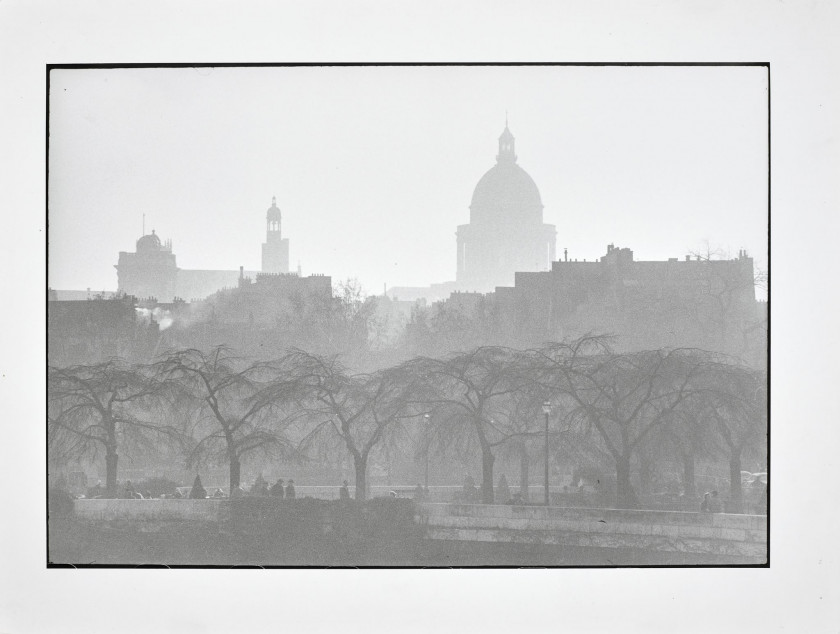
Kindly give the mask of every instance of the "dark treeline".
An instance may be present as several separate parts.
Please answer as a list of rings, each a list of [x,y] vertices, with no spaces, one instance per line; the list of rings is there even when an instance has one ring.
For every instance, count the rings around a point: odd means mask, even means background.
[[[143,364],[116,358],[85,365],[48,368],[48,433],[50,465],[54,469],[70,460],[105,460],[107,495],[116,496],[119,458],[161,454],[176,456],[188,467],[211,464],[228,466],[231,492],[240,485],[242,463],[251,460],[322,460],[344,453],[353,464],[357,499],[366,498],[369,467],[376,456],[433,454],[445,459],[453,455],[480,455],[482,503],[494,503],[494,465],[497,459],[522,457],[523,470],[544,436],[543,402],[550,401],[549,446],[552,462],[595,464],[614,473],[615,506],[630,509],[640,504],[630,475],[634,468],[642,479],[663,460],[681,463],[684,491],[694,495],[694,466],[699,460],[729,463],[731,503],[741,505],[741,460],[763,456],[766,445],[766,378],[764,373],[723,355],[695,349],[665,349],[622,353],[612,349],[608,338],[591,336],[529,349],[481,345],[464,352],[427,356],[420,354],[379,369],[361,372],[345,365],[340,358],[291,348],[274,360],[254,360],[226,347],[170,350]]]

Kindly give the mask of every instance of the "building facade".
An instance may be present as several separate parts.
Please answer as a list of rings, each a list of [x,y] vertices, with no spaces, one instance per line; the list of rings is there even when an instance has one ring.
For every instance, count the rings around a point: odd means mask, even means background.
[[[519,334],[525,344],[576,338],[588,334],[615,335],[614,345],[620,350],[635,350],[682,347],[694,347],[738,356],[762,366],[766,345],[766,305],[756,301],[754,261],[742,250],[735,259],[716,260],[687,256],[683,260],[672,258],[666,261],[635,261],[632,249],[609,246],[604,256],[593,262],[555,261],[547,272],[517,272],[514,287],[498,288],[493,299],[502,329]]]

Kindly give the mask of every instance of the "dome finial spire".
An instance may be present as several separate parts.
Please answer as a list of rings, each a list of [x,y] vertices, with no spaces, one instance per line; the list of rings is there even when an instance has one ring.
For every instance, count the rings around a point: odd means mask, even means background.
[[[508,111],[506,108],[505,115],[505,124],[506,130],[508,127]]]
[[[272,197],[272,206],[276,206],[276,197],[274,194]]]

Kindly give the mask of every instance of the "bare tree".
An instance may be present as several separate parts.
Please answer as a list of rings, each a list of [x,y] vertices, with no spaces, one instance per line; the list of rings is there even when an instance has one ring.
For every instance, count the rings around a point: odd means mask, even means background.
[[[219,345],[207,353],[194,349],[172,351],[155,365],[156,373],[167,386],[175,399],[184,401],[198,415],[194,432],[198,435],[188,457],[188,464],[194,465],[206,460],[229,465],[229,481],[231,493],[240,485],[242,459],[255,454],[288,456],[294,453],[293,445],[283,434],[277,416],[269,415],[277,410],[279,395],[277,372],[270,363],[251,362],[233,355],[229,349]]]
[[[175,427],[161,423],[154,415],[162,393],[161,384],[145,372],[141,366],[131,365],[118,357],[97,364],[71,366],[66,368],[50,367],[48,371],[48,438],[50,454],[70,457],[95,456],[102,450],[105,455],[107,496],[114,497],[117,493],[117,478],[119,455],[126,450],[152,449],[162,440],[180,442],[182,437]]]
[[[300,444],[305,451],[320,443],[340,441],[354,460],[356,500],[365,500],[367,493],[367,472],[371,455],[387,434],[409,415],[406,407],[405,388],[392,371],[385,370],[369,374],[351,374],[336,357],[325,357],[294,349],[280,362],[289,374],[294,377],[299,403],[312,423],[312,428]]]
[[[696,497],[696,466],[698,458],[710,458],[718,451],[713,438],[714,431],[707,421],[701,401],[695,398],[684,407],[674,412],[663,429],[661,436],[662,441],[674,451],[682,467],[682,476],[683,490],[686,497],[692,498]]]
[[[719,365],[714,375],[710,377],[710,388],[706,395],[704,411],[714,427],[729,458],[730,488],[730,504],[734,512],[741,512],[743,505],[743,497],[741,473],[744,453],[752,450],[760,454],[762,448],[766,447],[767,429],[767,390],[766,375],[762,372],[738,365]]]
[[[569,396],[576,405],[569,418],[585,435],[594,429],[614,460],[616,472],[617,506],[621,508],[633,508],[639,505],[630,480],[631,460],[647,437],[661,429],[669,418],[696,390],[694,382],[706,366],[706,354],[695,350],[661,350],[622,354],[611,353],[598,338],[586,337],[570,343],[553,344],[545,348],[542,354],[549,379],[555,391]]]
[[[510,345],[518,338],[501,327],[498,309],[493,300],[485,296],[480,297],[473,303],[463,306],[455,305],[454,296],[448,301],[437,302],[430,307],[415,307],[405,329],[405,346],[410,355],[441,357],[457,351],[469,350],[484,346]]]
[[[686,305],[685,316],[693,320],[704,333],[708,345],[719,351],[754,358],[763,352],[763,343],[766,339],[766,316],[761,314],[755,299],[756,289],[765,290],[768,280],[766,271],[753,269],[745,252],[739,252],[739,260],[732,260],[729,253],[722,249],[716,249],[707,244],[704,251],[692,254],[698,262],[697,274],[701,283],[694,301]]]
[[[469,352],[456,354],[441,359],[419,357],[404,364],[401,369],[415,378],[412,403],[435,410],[435,423],[438,429],[446,429],[456,443],[464,435],[477,441],[482,457],[482,481],[481,492],[483,504],[492,504],[494,500],[493,467],[495,459],[494,450],[519,432],[507,425],[511,420],[505,409],[505,401],[529,385],[523,370],[523,354],[512,349],[499,347],[480,347]]]

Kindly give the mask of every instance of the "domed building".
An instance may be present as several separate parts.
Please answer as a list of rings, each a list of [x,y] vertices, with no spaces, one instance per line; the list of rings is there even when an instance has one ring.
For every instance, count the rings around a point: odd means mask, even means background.
[[[470,223],[457,228],[457,286],[464,290],[490,292],[497,286],[513,286],[515,271],[548,271],[555,257],[556,243],[555,225],[543,224],[543,207],[539,191],[533,179],[517,163],[515,139],[507,125],[499,138],[499,150],[496,163],[479,181],[474,190],[470,207]]]
[[[116,267],[118,275],[118,291],[140,298],[157,298],[163,301],[169,301],[174,293],[178,271],[176,257],[173,253],[171,241],[162,242],[153,229],[151,234],[144,235],[136,241],[136,253],[120,252]]]

